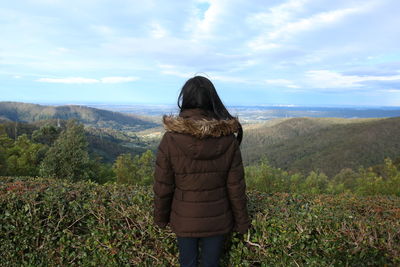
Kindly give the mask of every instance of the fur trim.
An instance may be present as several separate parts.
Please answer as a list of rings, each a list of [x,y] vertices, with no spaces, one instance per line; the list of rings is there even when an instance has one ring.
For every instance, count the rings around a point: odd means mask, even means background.
[[[163,115],[163,124],[166,131],[182,133],[189,134],[194,136],[198,138],[203,138],[209,136],[214,137],[218,137],[231,134],[238,131],[239,126],[237,118],[225,120],[210,119],[212,120],[202,119],[196,120],[177,116],[167,115]]]

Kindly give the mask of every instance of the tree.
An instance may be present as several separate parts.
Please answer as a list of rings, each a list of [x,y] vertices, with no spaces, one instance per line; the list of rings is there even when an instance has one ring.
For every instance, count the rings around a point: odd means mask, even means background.
[[[90,159],[87,151],[88,143],[86,139],[84,128],[82,124],[78,124],[76,120],[72,119],[67,122],[66,128],[59,136],[47,153],[40,167],[40,175],[47,177],[53,177],[73,180],[71,181],[86,180],[90,178]]]
[[[36,144],[31,141],[26,134],[24,134],[19,136],[15,142],[13,147],[9,148],[8,157],[6,161],[7,163],[7,174],[15,176],[17,175],[28,176],[37,176],[39,172],[38,167],[41,160],[43,152],[47,149],[43,144]]]
[[[116,182],[120,184],[133,184],[139,182],[135,179],[137,179],[137,167],[130,153],[125,153],[118,156],[113,165],[113,170],[116,176]]]
[[[112,164],[110,163],[102,163],[101,161],[101,157],[98,155],[91,155],[93,158],[90,159],[89,165],[90,175],[93,179],[91,179],[99,184],[103,184],[110,181],[111,182],[115,181],[115,175],[112,168]]]
[[[147,150],[142,154],[138,160],[139,169],[138,170],[138,174],[140,178],[141,184],[146,185],[152,184],[153,181],[154,169],[155,158],[153,153],[151,150]]]
[[[152,183],[154,168],[154,156],[151,150],[148,150],[141,155],[142,156],[137,155],[133,157],[130,153],[127,153],[119,155],[113,165],[113,170],[116,176],[116,182],[126,184],[135,184],[148,185]]]
[[[6,163],[8,156],[9,150],[13,145],[13,140],[5,133],[4,128],[0,128],[0,175],[6,175],[7,171],[7,163]]]
[[[61,129],[49,124],[46,124],[39,129],[34,131],[32,134],[32,139],[33,141],[51,146],[55,141],[58,137],[61,131]]]

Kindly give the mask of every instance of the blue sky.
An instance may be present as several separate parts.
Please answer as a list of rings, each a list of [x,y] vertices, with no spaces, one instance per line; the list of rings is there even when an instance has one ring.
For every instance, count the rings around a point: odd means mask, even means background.
[[[400,2],[396,0],[304,0],[270,1],[226,0],[192,1],[79,0],[22,0],[18,1],[3,1],[0,8],[0,101],[18,101],[40,103],[82,103],[97,102],[175,104],[181,86],[186,80],[196,74],[208,76],[214,83],[224,103],[228,105],[271,104],[316,105],[365,105],[400,106]]]

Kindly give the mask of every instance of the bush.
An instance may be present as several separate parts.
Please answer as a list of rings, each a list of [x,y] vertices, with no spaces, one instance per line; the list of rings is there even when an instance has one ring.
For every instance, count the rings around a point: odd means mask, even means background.
[[[90,181],[72,182],[66,180],[46,178],[2,177],[0,181],[0,266],[178,266],[178,251],[175,236],[168,227],[166,231],[160,229],[152,223],[152,205],[153,195],[151,186],[106,184],[100,185]],[[333,195],[323,195],[276,193],[263,193],[252,190],[248,192],[249,202],[249,210],[253,226],[245,236],[234,232],[227,241],[222,259],[222,266],[393,266],[400,264],[400,197],[357,197],[349,194]]]
[[[249,189],[253,189],[268,193],[274,193],[276,192],[316,194],[327,193],[333,194],[348,193],[352,193],[363,196],[374,195],[392,195],[400,197],[400,169],[388,158],[385,159],[383,164],[374,167],[379,171],[376,171],[372,166],[366,169],[362,167],[356,172],[348,168],[343,169],[335,176],[331,178],[327,177],[324,173],[317,171],[311,171],[308,176],[298,173],[292,173],[270,165],[267,158],[262,157],[256,165],[245,166],[245,170],[246,182]]]

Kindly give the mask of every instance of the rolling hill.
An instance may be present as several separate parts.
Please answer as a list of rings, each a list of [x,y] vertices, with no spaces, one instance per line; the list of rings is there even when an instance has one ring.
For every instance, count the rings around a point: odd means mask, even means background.
[[[143,130],[157,126],[158,124],[144,117],[105,110],[83,106],[77,105],[51,106],[17,102],[0,102],[0,120],[3,121],[26,122],[36,122],[51,119],[57,119],[66,120],[74,118],[87,126],[99,128],[111,128],[116,130],[131,131],[138,131]]]
[[[334,175],[344,168],[356,169],[361,165],[366,167],[382,163],[385,157],[396,158],[400,157],[400,116],[395,118],[373,119],[349,119],[315,118],[294,118],[281,120],[275,123],[270,122],[265,124],[252,125],[244,126],[244,136],[241,148],[245,164],[255,163],[264,154],[273,166],[292,171],[307,173],[313,170],[320,170],[330,176]]]

